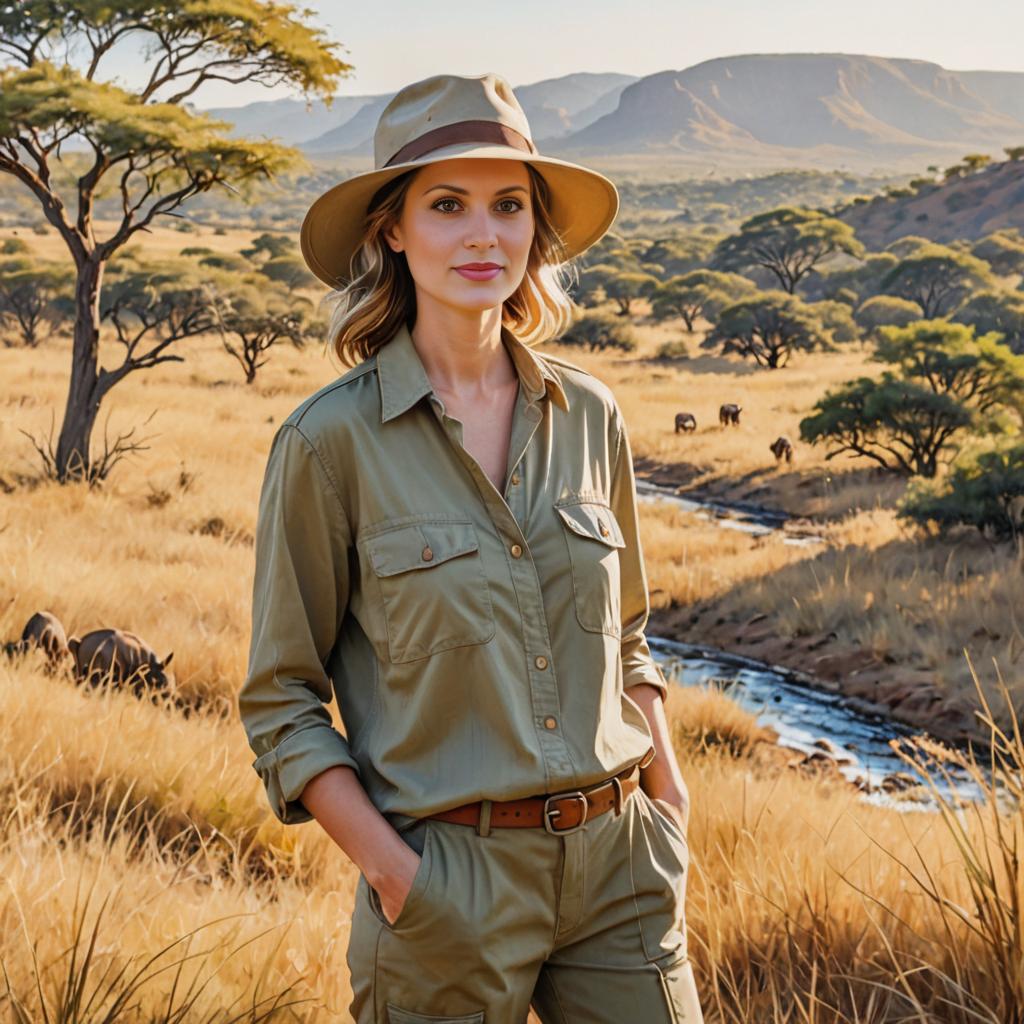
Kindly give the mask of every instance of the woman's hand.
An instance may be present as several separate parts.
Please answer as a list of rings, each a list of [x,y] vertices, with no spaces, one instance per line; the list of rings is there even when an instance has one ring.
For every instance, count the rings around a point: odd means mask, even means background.
[[[403,858],[403,864],[399,866],[400,874],[392,874],[379,881],[374,887],[378,894],[382,910],[389,923],[393,925],[402,911],[411,888],[421,860],[421,856],[406,845],[408,856]]]
[[[382,911],[389,923],[394,923],[400,914],[413,883],[421,858],[405,841],[369,799],[354,770],[348,766],[336,765],[313,777],[306,785],[301,795],[302,802],[365,877],[368,885],[377,893]]]
[[[642,710],[649,724],[656,751],[656,755],[649,765],[640,771],[640,785],[649,798],[657,803],[659,808],[679,824],[684,836],[687,830],[690,804],[689,792],[680,769],[672,746],[661,693],[654,685],[643,683],[629,688],[626,693]]]

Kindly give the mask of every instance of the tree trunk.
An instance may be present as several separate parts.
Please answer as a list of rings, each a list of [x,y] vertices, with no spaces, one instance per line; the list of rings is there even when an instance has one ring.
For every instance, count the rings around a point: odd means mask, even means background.
[[[76,312],[73,337],[72,367],[66,406],[55,458],[58,481],[64,483],[88,475],[90,464],[90,438],[99,408],[98,375],[98,351],[100,318],[99,299],[103,268],[101,263],[88,259],[79,266],[76,283]]]

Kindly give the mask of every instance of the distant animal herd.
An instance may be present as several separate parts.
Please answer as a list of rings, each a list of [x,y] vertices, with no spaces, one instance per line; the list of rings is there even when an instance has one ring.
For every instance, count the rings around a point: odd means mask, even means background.
[[[174,651],[160,659],[150,645],[133,633],[116,628],[101,628],[86,633],[81,637],[68,638],[64,626],[56,615],[44,610],[35,613],[28,619],[18,640],[5,642],[2,649],[8,657],[35,649],[42,651],[51,670],[69,667],[77,683],[88,683],[95,686],[107,681],[115,690],[129,685],[137,697],[147,692],[166,691],[174,684],[173,675],[166,670]]]
[[[768,446],[777,463],[783,460],[790,464],[793,459],[793,446],[791,440],[785,435],[780,435]],[[724,403],[719,406],[719,426],[726,427],[731,425],[739,426],[742,407],[734,403]],[[693,413],[684,411],[675,413],[674,424],[674,433],[691,432],[697,430],[697,420]]]

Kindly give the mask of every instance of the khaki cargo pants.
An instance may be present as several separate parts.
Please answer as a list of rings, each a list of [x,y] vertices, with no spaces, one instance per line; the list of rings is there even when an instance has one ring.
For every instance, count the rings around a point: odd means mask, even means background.
[[[553,836],[543,828],[477,828],[445,821],[392,816],[393,825],[422,859],[402,910],[393,925],[383,916],[377,894],[360,874],[347,956],[354,991],[350,1011],[355,1024],[525,1024],[531,1004],[544,1024],[702,1024],[703,1019],[687,949],[684,898],[689,865],[688,844],[677,825],[639,787],[624,800],[620,815],[612,809],[587,822],[581,830]]]

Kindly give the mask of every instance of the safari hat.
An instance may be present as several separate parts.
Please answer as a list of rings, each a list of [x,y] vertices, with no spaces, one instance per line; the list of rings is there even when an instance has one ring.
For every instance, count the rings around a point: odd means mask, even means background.
[[[584,251],[605,233],[617,214],[620,199],[615,185],[603,175],[584,166],[540,154],[531,138],[529,123],[508,81],[495,73],[476,76],[436,75],[406,86],[396,93],[381,113],[374,134],[374,169],[351,177],[318,196],[307,212],[300,231],[300,245],[304,261],[320,280],[333,287],[343,287],[351,279],[350,260],[363,238],[365,216],[374,194],[389,181],[411,169],[451,158],[495,158],[524,161],[541,172],[550,188],[552,218],[567,250],[566,260]]]

